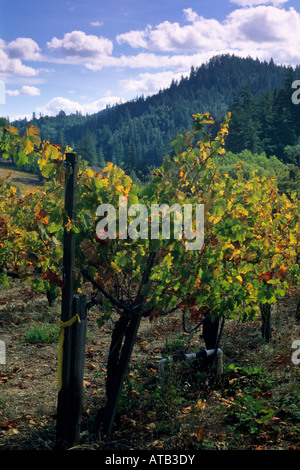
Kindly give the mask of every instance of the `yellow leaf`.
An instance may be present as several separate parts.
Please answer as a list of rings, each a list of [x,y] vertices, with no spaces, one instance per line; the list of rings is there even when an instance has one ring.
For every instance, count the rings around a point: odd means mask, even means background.
[[[237,278],[235,279],[238,279],[241,284],[243,283],[243,278],[239,275],[235,277]]]
[[[204,411],[204,410],[206,407],[207,406],[205,402],[204,403],[201,399],[197,401],[197,405],[196,406],[199,411]]]
[[[27,140],[26,147],[24,149],[25,154],[27,155],[31,153],[32,151],[33,153],[34,147],[31,141],[29,140]]]
[[[115,273],[119,273],[121,271],[117,264],[115,262],[111,262],[111,267],[114,272]]]
[[[116,185],[116,190],[122,192],[124,192],[124,187],[121,185]]]
[[[205,162],[209,156],[209,154],[205,149],[202,153],[202,161]]]
[[[203,115],[203,117],[207,118],[206,119],[202,121],[209,124],[214,124],[214,120],[209,112],[205,112]]]
[[[13,186],[11,186],[10,189],[10,196],[12,197],[16,195],[17,191],[15,187]]]
[[[19,132],[18,129],[12,126],[9,126],[9,132],[13,134],[18,135]]]
[[[40,132],[39,129],[32,125],[29,125],[27,129],[28,131],[28,135],[30,136],[34,136]]]
[[[219,217],[211,216],[208,218],[208,221],[214,224],[214,225],[218,223],[222,218],[223,217]]]
[[[94,176],[94,173],[92,169],[88,168],[85,173],[87,175],[85,176],[92,177]]]
[[[72,226],[72,222],[70,218],[68,217],[67,223],[65,225],[66,231],[69,232],[71,230]]]

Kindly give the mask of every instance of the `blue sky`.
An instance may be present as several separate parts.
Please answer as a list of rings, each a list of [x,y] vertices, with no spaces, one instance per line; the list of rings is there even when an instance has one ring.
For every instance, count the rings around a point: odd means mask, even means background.
[[[6,0],[0,0],[0,104],[0,115],[13,119],[26,116],[30,118],[35,111],[36,115],[56,115],[62,108],[67,114],[78,111],[91,114],[115,103],[123,102],[142,95],[147,96],[169,86],[171,81],[189,73],[191,66],[197,67],[206,62],[214,55],[225,53],[233,53],[242,57],[249,56],[263,60],[273,59],[277,64],[289,64],[293,66],[300,64],[300,9],[299,0],[167,0],[50,0],[15,0],[11,3]],[[3,83],[6,90],[4,101]]]

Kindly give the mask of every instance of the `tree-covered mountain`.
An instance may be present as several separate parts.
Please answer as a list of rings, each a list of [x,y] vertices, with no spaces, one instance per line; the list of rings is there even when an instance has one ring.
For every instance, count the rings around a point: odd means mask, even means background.
[[[264,151],[269,155],[274,153],[281,158],[286,145],[294,146],[300,133],[291,120],[299,110],[291,109],[291,89],[288,89],[287,80],[294,78],[295,72],[288,67],[275,65],[273,61],[263,62],[249,58],[241,58],[230,55],[221,55],[213,58],[207,63],[197,68],[192,67],[189,77],[183,77],[177,82],[173,81],[170,87],[150,97],[140,97],[126,103],[108,107],[104,111],[85,117],[78,113],[68,116],[62,111],[55,117],[43,116],[30,122],[40,129],[42,138],[58,144],[71,146],[94,166],[102,166],[105,161],[111,161],[119,165],[129,173],[134,171],[141,178],[147,174],[149,168],[160,164],[164,155],[170,151],[170,145],[177,133],[190,128],[193,114],[209,111],[216,121],[216,127],[226,112],[231,108],[232,112],[231,136],[228,141],[228,149],[238,153],[246,148],[254,152]],[[14,123],[22,132],[28,123],[25,119]],[[281,131],[274,134],[274,128]],[[281,154],[276,153],[280,148]]]
[[[235,153],[247,149],[255,153],[259,153],[263,152],[269,157],[275,154],[282,162],[293,164],[300,166],[300,105],[296,105],[292,100],[293,91],[292,87],[292,83],[299,78],[299,69],[295,70],[289,69],[281,86],[271,91],[264,91],[255,96],[248,87],[243,88],[239,96],[234,101],[230,107],[232,113],[231,126],[230,124],[231,131],[227,143],[227,148]]]

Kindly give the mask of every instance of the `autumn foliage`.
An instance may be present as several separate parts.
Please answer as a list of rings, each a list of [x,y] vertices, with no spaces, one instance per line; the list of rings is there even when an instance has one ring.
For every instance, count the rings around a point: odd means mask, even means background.
[[[77,247],[76,270],[79,274],[85,268],[103,288],[127,305],[134,307],[141,294],[143,301],[142,311],[151,318],[178,306],[194,314],[210,310],[216,315],[245,320],[256,315],[260,304],[273,303],[285,294],[290,285],[299,282],[300,272],[297,256],[299,252],[299,202],[295,196],[288,197],[278,191],[274,180],[261,178],[253,174],[246,180],[242,164],[236,164],[237,178],[220,173],[217,163],[225,152],[225,143],[231,115],[226,116],[215,139],[209,134],[214,122],[209,113],[194,115],[193,129],[173,142],[173,152],[166,156],[161,167],[154,172],[152,180],[141,188],[137,187],[123,170],[109,162],[101,173],[93,172],[84,161],[80,162],[78,178],[78,205],[75,221],[71,222],[64,214],[64,180],[69,169],[65,165],[65,149],[40,139],[38,129],[30,125],[22,137],[15,128],[2,129],[0,149],[3,158],[13,157],[16,164],[37,163],[46,181],[42,188],[19,196],[8,178],[0,180],[0,283],[8,283],[8,272],[16,273],[36,291],[44,291],[55,286],[58,294],[62,284],[63,231],[65,227],[76,232]],[[179,239],[127,239],[101,240],[96,236],[97,208],[100,204],[111,203],[118,210],[119,196],[127,196],[129,206],[140,202],[150,209],[153,204],[204,204],[205,216],[204,244],[201,250],[186,251],[186,236]],[[144,274],[149,266],[149,256],[155,253],[155,262],[145,284]],[[103,307],[106,317],[112,310],[112,305],[104,299]],[[78,274],[75,288],[81,288],[86,279]]]

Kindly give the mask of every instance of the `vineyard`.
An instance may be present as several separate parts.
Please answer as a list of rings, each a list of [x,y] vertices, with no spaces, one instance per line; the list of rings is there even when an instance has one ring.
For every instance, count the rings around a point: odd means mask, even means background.
[[[73,312],[69,311],[68,323],[59,315],[66,283],[71,282],[73,293],[87,299],[83,413],[79,446],[107,449],[165,449],[296,448],[299,441],[299,368],[291,362],[292,343],[299,338],[299,324],[296,317],[300,278],[299,257],[299,202],[294,194],[287,196],[278,191],[275,181],[253,175],[245,179],[242,164],[236,164],[236,178],[220,172],[217,164],[225,153],[225,143],[231,116],[226,116],[215,139],[209,134],[214,122],[210,114],[194,115],[193,130],[177,137],[173,144],[173,152],[166,156],[161,167],[155,171],[150,182],[138,188],[121,169],[109,162],[101,172],[92,171],[79,156],[76,172],[67,157],[73,152],[40,139],[38,129],[30,125],[23,136],[13,127],[3,128],[0,144],[2,159],[13,159],[17,166],[38,164],[45,183],[36,189],[18,191],[10,176],[1,177],[0,196],[0,241],[1,335],[7,347],[7,365],[1,366],[0,389],[1,410],[0,425],[5,448],[54,448],[57,396],[64,389],[64,375],[57,391],[57,346],[61,322],[62,330],[71,331],[77,323]],[[137,237],[126,238],[119,226],[114,240],[96,231],[99,221],[96,212],[99,205],[110,204],[118,211],[119,197],[124,197],[130,206],[141,204],[150,209],[153,204],[204,205],[205,217],[204,243],[201,249],[187,250],[187,233],[178,238],[172,229],[170,239],[140,237],[144,221],[141,215],[134,226]],[[225,355],[222,376],[216,375],[216,358],[212,361],[184,361],[183,354],[220,347]],[[177,354],[180,359],[167,367],[165,387],[160,386],[159,360]],[[67,197],[65,189],[76,176],[76,208],[68,212],[65,205]],[[74,245],[74,266],[66,267],[67,239]],[[197,237],[198,226],[192,225],[189,231]],[[108,432],[101,434],[102,423]],[[128,218],[129,227],[135,222]]]

